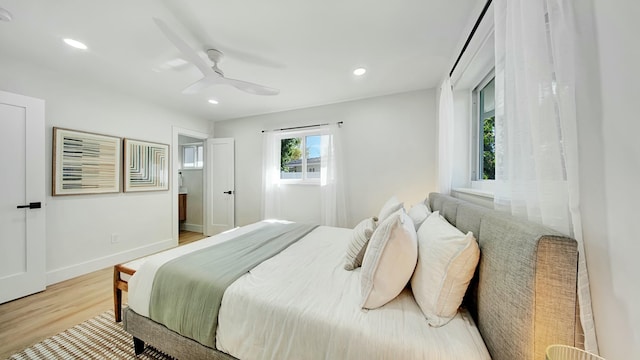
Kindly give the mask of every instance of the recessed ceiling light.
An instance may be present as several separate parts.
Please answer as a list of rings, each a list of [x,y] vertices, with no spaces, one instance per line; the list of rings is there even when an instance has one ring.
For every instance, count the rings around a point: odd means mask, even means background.
[[[209,99],[208,102],[215,105],[219,104],[219,102],[217,100],[213,99]]]
[[[75,48],[83,50],[87,50],[89,48],[84,44],[76,40],[68,38],[63,39],[63,41],[70,46],[74,47]]]
[[[353,71],[353,75],[360,76],[365,74],[367,70],[364,68],[358,68]]]

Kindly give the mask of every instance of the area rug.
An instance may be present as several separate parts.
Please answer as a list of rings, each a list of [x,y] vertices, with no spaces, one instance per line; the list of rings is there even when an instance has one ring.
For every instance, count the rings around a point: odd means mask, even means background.
[[[52,337],[46,339],[8,358],[14,360],[39,359],[45,360],[54,359],[144,359],[171,360],[172,358],[148,346],[143,353],[136,358],[133,347],[132,336],[123,330],[121,323],[115,323],[113,311],[108,311],[98,316],[86,321]]]

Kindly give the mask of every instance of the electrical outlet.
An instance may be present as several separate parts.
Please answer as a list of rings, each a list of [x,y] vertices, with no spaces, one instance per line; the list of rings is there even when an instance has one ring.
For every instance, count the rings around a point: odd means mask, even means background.
[[[120,235],[117,233],[112,233],[111,236],[111,242],[112,244],[119,243],[120,239]]]

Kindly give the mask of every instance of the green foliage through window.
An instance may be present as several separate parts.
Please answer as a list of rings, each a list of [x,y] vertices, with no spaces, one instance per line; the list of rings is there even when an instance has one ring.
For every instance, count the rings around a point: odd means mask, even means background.
[[[479,111],[478,124],[479,132],[478,155],[480,176],[478,176],[478,180],[495,180],[495,79],[491,78],[479,91]]]
[[[292,135],[288,138],[281,138],[280,143],[281,156],[280,161],[280,179],[292,183],[318,183],[321,177],[322,157],[322,149],[323,143],[329,144],[328,136],[315,131],[313,132],[305,132],[295,137]]]
[[[495,118],[496,117],[492,116],[484,119],[483,124],[483,179],[486,180],[491,179],[495,179]]]
[[[281,158],[280,167],[281,171],[285,172],[289,172],[289,167],[287,166],[291,161],[300,159],[302,154],[300,147],[301,143],[301,138],[287,138],[281,140]]]

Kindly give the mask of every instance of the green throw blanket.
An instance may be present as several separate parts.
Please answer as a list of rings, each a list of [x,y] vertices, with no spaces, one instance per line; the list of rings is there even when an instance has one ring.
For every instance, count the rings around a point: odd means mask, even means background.
[[[270,223],[266,226],[225,242],[184,255],[168,262],[159,268],[154,279],[149,310],[151,319],[162,324],[184,336],[194,339],[204,345],[215,348],[215,336],[219,308],[226,288],[241,276],[262,262],[277,254],[313,230],[318,225]]]

